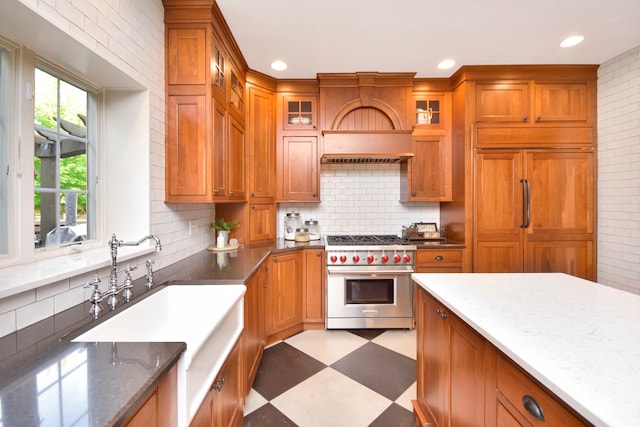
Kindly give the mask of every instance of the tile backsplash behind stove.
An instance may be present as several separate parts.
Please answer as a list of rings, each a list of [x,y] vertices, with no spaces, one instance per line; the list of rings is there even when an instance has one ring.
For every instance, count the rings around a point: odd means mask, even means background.
[[[400,203],[400,166],[396,164],[321,164],[320,183],[321,203],[280,203],[278,209],[277,237],[284,238],[283,225],[285,213],[293,211],[300,212],[303,221],[310,219],[318,220],[322,235],[333,234],[388,234],[401,235],[403,225],[407,226],[415,222],[434,222],[439,224],[440,211],[438,202],[414,202]]]

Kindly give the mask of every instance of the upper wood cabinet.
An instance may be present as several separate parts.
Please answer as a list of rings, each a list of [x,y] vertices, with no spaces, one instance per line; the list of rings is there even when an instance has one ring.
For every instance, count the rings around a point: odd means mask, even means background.
[[[165,201],[171,203],[200,203],[246,201],[245,136],[245,78],[247,67],[214,0],[187,4],[179,0],[163,0],[165,11],[165,46],[167,107],[165,161]]]
[[[415,115],[413,118],[414,129],[444,129],[446,125],[447,115],[445,110],[448,106],[445,100],[446,95],[438,93],[414,93],[412,99],[415,110]]]
[[[449,135],[432,135],[428,134],[422,135],[414,133],[412,144],[414,156],[400,166],[401,188],[400,201],[450,201],[452,197],[451,144]]]
[[[586,124],[590,121],[589,110],[592,100],[591,89],[588,82],[561,82],[527,81],[523,82],[480,82],[476,84],[475,123],[510,123],[533,124],[574,125]]]
[[[282,109],[283,113],[282,122],[284,130],[314,130],[318,128],[318,118],[317,109],[318,100],[317,96],[311,95],[286,95],[282,97],[283,104]]]
[[[250,201],[259,201],[272,202],[275,197],[276,186],[275,182],[276,172],[275,127],[274,94],[268,90],[249,85],[248,89],[249,99],[249,110],[247,126],[249,151],[247,156],[248,170],[248,192]]]
[[[301,137],[288,136],[283,138],[279,147],[277,168],[278,178],[278,188],[277,201],[320,202],[318,144],[318,140],[316,136]]]

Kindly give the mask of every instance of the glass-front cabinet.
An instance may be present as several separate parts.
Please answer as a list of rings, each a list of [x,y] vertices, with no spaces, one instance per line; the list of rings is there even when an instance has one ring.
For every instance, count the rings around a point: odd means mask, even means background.
[[[415,126],[427,128],[444,128],[444,96],[437,94],[432,94],[426,93],[424,94],[414,94],[414,102],[413,106],[415,107],[414,124]]]
[[[299,129],[317,129],[317,98],[312,96],[283,96],[284,107],[284,121],[283,125],[284,129],[294,130]]]

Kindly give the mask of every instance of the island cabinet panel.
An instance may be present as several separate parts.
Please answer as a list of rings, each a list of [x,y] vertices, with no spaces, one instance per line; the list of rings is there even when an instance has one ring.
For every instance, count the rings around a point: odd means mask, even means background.
[[[417,342],[417,398],[414,413],[419,425],[447,426],[468,425],[479,426],[484,425],[485,364],[485,340],[452,314],[439,302],[416,286],[416,327],[418,335]]]
[[[269,280],[265,289],[265,307],[267,344],[302,331],[303,324],[303,287],[302,264],[302,251],[293,251],[291,252],[275,254],[270,256],[269,270],[270,270]]]
[[[474,272],[563,272],[591,280],[595,278],[594,266],[595,200],[595,155],[592,150],[564,149],[533,150],[484,149],[474,152]]]
[[[591,425],[562,402],[557,399],[509,359],[497,350],[497,357],[491,360],[495,367],[495,387],[492,387],[493,392],[486,401],[494,408],[496,420],[495,426],[548,426],[579,427]],[[487,421],[493,421],[489,417]]]

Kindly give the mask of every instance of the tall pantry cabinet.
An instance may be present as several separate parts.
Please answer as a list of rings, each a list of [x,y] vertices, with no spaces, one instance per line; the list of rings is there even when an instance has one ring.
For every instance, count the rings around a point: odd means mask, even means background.
[[[449,238],[468,242],[465,256],[475,272],[562,272],[592,280],[596,280],[596,66],[482,66],[478,67],[464,67],[453,76],[453,167],[454,193],[453,202],[441,204],[441,222],[448,225]]]

